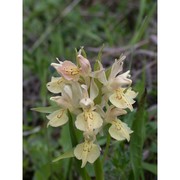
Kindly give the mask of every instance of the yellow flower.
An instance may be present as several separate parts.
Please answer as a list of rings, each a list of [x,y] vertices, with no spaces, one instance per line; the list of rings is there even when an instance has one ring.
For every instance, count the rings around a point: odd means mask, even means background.
[[[111,79],[115,78],[123,69],[123,61],[124,61],[126,57],[127,56],[121,55],[119,59],[115,59],[115,61],[112,66],[111,69],[111,71],[108,79],[110,80]]]
[[[100,69],[97,71],[93,72],[93,77],[98,78],[99,81],[105,86],[109,86],[110,83],[111,85],[111,81],[112,81],[119,76],[116,76],[122,71],[123,67],[123,61],[126,57],[125,56],[121,56],[119,59],[115,59],[115,61],[112,66],[111,69],[109,77],[107,78],[105,71],[105,68],[104,70],[103,66],[99,60],[98,63]],[[118,75],[122,77],[118,79],[124,79],[124,81],[128,81],[130,80],[125,77],[126,73],[125,75]],[[107,87],[108,89],[110,88],[108,87]]]
[[[128,142],[130,139],[130,135],[133,131],[128,127],[126,123],[124,123],[116,118],[117,119],[112,120],[111,123],[112,124],[110,128],[109,127],[109,132],[111,136],[112,137],[117,140],[120,141],[126,139],[127,139]]]
[[[91,141],[85,140],[85,142],[77,145],[74,150],[74,154],[77,159],[82,160],[82,163],[81,168],[83,168],[86,164],[87,162],[91,163],[95,163],[94,162],[100,155],[100,147],[97,145],[92,142],[94,141]]]
[[[88,93],[88,88],[87,86],[83,84],[82,86],[81,84],[82,92],[82,97],[80,101],[80,106],[84,109],[89,109],[94,107],[94,102],[93,100],[98,96],[99,92],[99,90],[95,82],[94,83],[94,79],[92,77],[90,84],[90,93]]]
[[[51,82],[48,82],[46,86],[47,86],[47,89],[51,92],[56,94],[57,93],[63,92],[62,91],[62,90],[65,85],[65,79],[62,77],[52,77],[51,80]]]
[[[116,90],[115,91],[109,98],[110,102],[115,106],[119,108],[125,109],[128,108],[132,111],[133,111],[133,106],[131,105],[135,103],[135,101],[133,100],[137,95],[139,93],[135,93],[135,92],[130,89],[132,88],[130,88],[126,90],[126,88],[120,88]]]
[[[49,99],[55,102],[64,109],[69,109],[69,111],[75,113],[73,114],[78,114],[82,111],[78,108],[80,108],[79,102],[81,97],[81,93],[82,93],[80,88],[77,82],[72,82],[70,86],[70,83],[69,85],[65,85],[62,90],[61,95],[62,96],[58,96],[52,97]],[[76,94],[75,95],[75,96],[72,95]]]
[[[83,112],[77,115],[75,123],[76,128],[82,131],[92,131],[101,127],[103,123],[103,121],[100,115],[96,112],[95,111],[94,103],[93,100],[97,97],[98,93],[98,89],[92,77],[90,87],[90,96],[89,98],[88,90],[86,85],[81,85],[82,91],[82,98],[79,103],[83,110]]]
[[[93,130],[101,127],[103,123],[103,121],[100,115],[96,112],[91,109],[87,110],[84,110],[84,112],[79,114],[76,118],[75,125],[77,128],[78,129],[82,131],[93,131]]]
[[[55,111],[49,115],[45,117],[50,120],[49,121],[47,125],[48,127],[49,125],[53,127],[57,127],[62,125],[66,123],[67,123],[68,119],[68,117],[66,113],[66,110],[62,109]]]
[[[80,75],[80,70],[75,64],[70,61],[67,61],[67,60],[63,62],[59,61],[61,63],[59,64],[55,63],[51,63],[52,66],[56,69],[58,73],[62,75],[66,80],[78,80]]]
[[[121,115],[127,114],[128,113],[124,110],[120,108],[115,107],[114,105],[109,105],[111,106],[107,105],[106,104],[107,110],[105,114],[104,112],[105,116],[105,120],[108,122],[113,119]]]
[[[107,89],[111,91],[114,90],[118,89],[118,88],[127,86],[131,85],[132,81],[133,80],[129,79],[130,75],[130,71],[129,70],[124,73],[117,76],[118,77],[110,78],[110,77],[108,78]]]
[[[107,105],[107,109],[106,113],[102,112],[103,111],[101,109],[101,113],[105,114],[103,116],[105,120],[105,123],[111,124],[110,129],[109,127],[109,132],[112,138],[113,138],[120,141],[126,139],[129,141],[130,139],[130,135],[133,131],[128,127],[126,123],[124,123],[116,117],[123,115],[127,113],[125,110],[115,107],[112,104],[111,106]],[[100,111],[100,108],[99,109]]]

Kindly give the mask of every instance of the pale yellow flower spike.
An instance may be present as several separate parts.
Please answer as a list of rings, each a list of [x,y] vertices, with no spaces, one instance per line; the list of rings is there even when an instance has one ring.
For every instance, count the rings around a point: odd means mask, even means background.
[[[119,141],[126,139],[127,139],[128,142],[130,139],[130,135],[133,131],[128,127],[126,123],[124,123],[121,121],[117,119],[113,120],[112,120],[111,124],[112,124],[110,128],[109,127],[109,132],[112,138],[113,138]]]
[[[81,168],[83,168],[86,164],[87,162],[91,163],[95,163],[94,162],[100,155],[100,149],[98,145],[94,144],[93,145],[93,141],[89,141],[85,140],[85,142],[77,145],[74,150],[74,154],[77,159],[82,160],[82,163]]]
[[[47,125],[48,127],[49,125],[53,127],[57,127],[62,125],[66,123],[67,123],[68,119],[68,117],[66,113],[66,110],[62,109],[55,111],[54,112],[47,116],[46,115],[47,119],[48,119],[50,120]]]
[[[62,90],[64,86],[65,85],[64,80],[62,77],[52,77],[51,80],[51,82],[48,82],[46,86],[49,91],[56,94],[62,92]]]
[[[82,131],[91,131],[93,130],[101,127],[103,123],[103,121],[101,117],[97,112],[91,110],[91,109],[89,110],[84,110],[84,112],[78,115],[76,119],[75,124],[77,128],[78,129]]]
[[[106,124],[110,124],[109,132],[110,136],[116,140],[120,141],[125,140],[130,141],[130,134],[134,132],[129,128],[127,124],[118,119],[118,116],[126,114],[126,107],[133,111],[134,98],[139,94],[135,92],[131,89],[132,80],[130,78],[130,72],[129,70],[123,73],[121,73],[123,69],[123,62],[126,57],[124,55],[117,59],[115,61],[110,69],[111,69],[107,76],[106,71],[100,61],[97,62],[99,66],[98,70],[93,71],[89,60],[81,55],[82,47],[77,54],[77,65],[68,60],[62,62],[57,59],[59,63],[50,63],[62,77],[52,77],[50,82],[47,83],[47,89],[54,94],[62,93],[58,95],[50,98],[50,100],[56,102],[59,107],[59,109],[46,116],[49,121],[47,125],[48,126],[56,127],[61,126],[68,122],[68,118],[67,111],[76,116],[76,120],[73,122],[78,130],[82,131],[84,139],[84,142],[76,145],[74,149],[74,155],[77,159],[82,160],[81,169],[88,163],[94,163],[100,155],[100,146],[94,142],[96,142],[96,136],[102,132],[103,132],[103,128]],[[101,103],[97,103],[96,98],[102,98]],[[98,80],[101,84],[101,86],[98,85]],[[108,104],[110,100],[111,104]]]
[[[112,94],[109,98],[110,102],[115,106],[119,108],[125,109],[128,108],[132,111],[133,111],[133,106],[131,105],[135,103],[136,102],[132,99],[136,97],[138,93],[136,93],[129,88],[125,93],[124,90],[125,92],[125,88],[120,88],[114,91],[116,92]]]

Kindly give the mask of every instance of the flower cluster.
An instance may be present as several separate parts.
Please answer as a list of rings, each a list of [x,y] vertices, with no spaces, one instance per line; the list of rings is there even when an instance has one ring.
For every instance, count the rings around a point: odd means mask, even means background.
[[[126,56],[122,56],[118,59],[116,59],[111,68],[107,70],[104,69],[100,61],[96,61],[96,67],[93,71],[89,61],[82,54],[82,49],[80,49],[77,55],[77,65],[76,65],[70,61],[66,60],[62,62],[57,59],[60,62],[51,64],[56,70],[60,77],[52,77],[51,81],[47,85],[47,89],[51,92],[58,95],[50,98],[50,100],[55,101],[60,108],[47,116],[49,121],[48,126],[56,127],[61,126],[68,122],[68,111],[77,117],[74,122],[76,128],[83,132],[84,141],[76,146],[74,149],[74,155],[77,159],[82,160],[82,167],[84,167],[87,162],[92,163],[99,157],[101,148],[97,143],[96,136],[103,131],[103,127],[110,123],[108,132],[112,138],[119,141],[127,139],[128,142],[130,139],[130,135],[133,131],[129,128],[127,124],[118,119],[119,116],[127,113],[126,108],[133,112],[133,104],[135,103],[134,99],[137,95],[130,86],[131,86],[132,82],[130,78],[130,71],[120,74],[123,69],[123,62]]]

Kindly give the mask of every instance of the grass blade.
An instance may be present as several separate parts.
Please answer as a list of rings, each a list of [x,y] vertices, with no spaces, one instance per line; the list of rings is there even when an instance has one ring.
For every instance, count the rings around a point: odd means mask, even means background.
[[[144,19],[139,28],[139,30],[135,31],[135,33],[130,42],[131,45],[133,45],[141,39],[148,26],[152,16],[154,13],[156,9],[157,4],[155,2],[152,7],[149,11],[147,15]]]
[[[98,61],[100,61],[101,63],[102,59],[102,53],[104,48],[104,44],[103,44],[100,50],[96,59],[96,61],[94,65],[94,71],[99,70],[99,66]]]
[[[58,106],[49,106],[47,107],[41,107],[31,108],[31,110],[43,113],[51,113],[61,108]]]
[[[73,157],[74,157],[74,152],[73,154],[74,149],[71,149],[69,150],[63,154],[57,157],[57,158],[52,161],[52,162],[56,162],[62,159]]]
[[[157,175],[157,165],[156,164],[152,164],[144,162],[143,161],[142,166],[143,168],[148,171],[156,175]]]
[[[140,100],[138,108],[136,113],[134,119],[132,126],[132,129],[134,132],[131,137],[130,146],[130,155],[131,161],[134,177],[135,180],[139,180],[142,175],[142,153],[143,145],[145,134],[145,118],[146,113],[145,109],[146,97],[147,92],[145,90]]]

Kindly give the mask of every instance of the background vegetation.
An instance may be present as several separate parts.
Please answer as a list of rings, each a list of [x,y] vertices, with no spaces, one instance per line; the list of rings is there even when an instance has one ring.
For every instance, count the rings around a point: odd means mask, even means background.
[[[157,162],[157,74],[156,47],[157,43],[156,6],[156,1],[148,0],[115,0],[111,1],[105,0],[70,1],[56,0],[37,1],[33,0],[24,0],[23,5],[23,37],[24,49],[23,60],[24,66],[23,73],[23,118],[23,173],[24,179],[42,180],[46,180],[50,179],[55,180],[78,179],[79,177],[72,160],[66,159],[53,164],[51,162],[55,157],[69,149],[70,143],[70,139],[68,131],[68,124],[60,128],[46,128],[47,121],[46,117],[42,114],[31,111],[30,108],[38,106],[46,106],[50,104],[49,98],[51,94],[47,92],[46,85],[54,71],[50,66],[50,62],[55,62],[56,57],[62,60],[75,60],[75,48],[84,47],[91,62],[93,64],[98,53],[103,44],[105,45],[102,57],[102,62],[106,68],[122,53],[127,55],[124,67],[124,71],[131,69],[131,73],[133,81],[133,87],[139,94],[135,107],[135,111],[122,118],[134,131],[131,137],[131,142],[118,142],[111,140],[109,152],[105,161],[104,166],[105,179],[115,180],[120,179],[124,180],[143,179],[149,180],[157,179],[157,170],[156,166]],[[94,170],[90,164],[86,167],[93,180]],[[105,146],[106,139],[100,137],[99,142],[103,148]],[[142,96],[146,87],[147,93]]]

